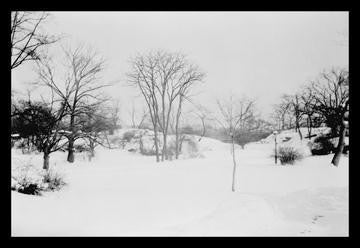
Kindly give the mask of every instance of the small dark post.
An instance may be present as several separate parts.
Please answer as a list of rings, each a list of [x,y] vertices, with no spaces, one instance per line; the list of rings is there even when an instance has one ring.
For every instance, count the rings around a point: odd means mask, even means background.
[[[277,136],[278,132],[276,131],[273,132],[273,133],[275,137],[275,164],[277,164]]]

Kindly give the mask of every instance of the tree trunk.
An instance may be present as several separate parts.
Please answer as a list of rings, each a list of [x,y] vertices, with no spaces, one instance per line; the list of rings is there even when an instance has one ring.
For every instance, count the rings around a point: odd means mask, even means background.
[[[181,112],[182,102],[182,95],[180,95],[178,110],[176,115],[175,132],[175,158],[178,159],[180,151],[180,147],[179,142],[180,142],[179,137],[179,124]]]
[[[340,130],[340,135],[338,143],[336,150],[336,151],[333,158],[331,162],[334,166],[338,166],[340,159],[342,153],[345,145],[345,139],[346,129],[344,124],[342,124]]]
[[[74,161],[74,129],[74,118],[73,112],[70,118],[70,127],[71,133],[69,138],[68,149],[68,154],[67,161],[71,163],[75,162]]]
[[[179,155],[179,135],[177,127],[175,130],[175,159],[178,159]]]
[[[234,166],[233,167],[233,171],[232,186],[232,191],[235,192],[236,171],[236,165],[235,152],[234,139],[232,136],[232,148],[233,162]]]
[[[162,161],[163,161],[165,160],[163,159],[168,160],[167,147],[167,134],[164,130],[163,135],[163,142],[162,157]]]
[[[307,120],[308,135],[308,139],[311,140],[312,123],[311,118],[310,116],[309,116]]]
[[[68,147],[68,155],[67,160],[68,162],[73,163],[74,161],[74,141],[72,138],[69,140]]]
[[[89,160],[91,161],[92,158],[95,157],[95,148],[94,141],[92,140],[90,140],[90,149]]]
[[[49,170],[49,162],[50,154],[48,152],[44,152],[43,161],[43,169],[48,170]]]
[[[156,158],[156,162],[160,162],[159,153],[158,137],[157,125],[155,123],[154,132],[154,140],[155,146]]]
[[[296,130],[299,134],[300,138],[301,141],[303,139],[302,134],[300,128],[299,120],[297,116],[296,118]]]

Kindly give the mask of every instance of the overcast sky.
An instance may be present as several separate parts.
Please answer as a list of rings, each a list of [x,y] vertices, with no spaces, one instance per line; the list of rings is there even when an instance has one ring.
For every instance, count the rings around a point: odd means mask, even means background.
[[[49,33],[58,34],[62,33],[68,35],[62,42],[68,44],[86,43],[93,47],[106,58],[108,67],[104,75],[104,81],[120,81],[107,93],[121,100],[124,112],[136,93],[134,89],[124,86],[125,74],[129,69],[128,59],[137,52],[145,52],[151,49],[164,49],[170,51],[185,53],[191,61],[198,64],[207,75],[201,88],[196,89],[200,94],[196,96],[195,101],[211,107],[215,99],[232,93],[256,98],[259,108],[265,117],[271,110],[272,104],[276,103],[281,94],[294,92],[304,83],[316,77],[322,70],[334,67],[348,67],[348,12],[342,12],[52,12],[52,19],[44,26]],[[12,72],[12,88],[20,90],[26,87],[24,83],[35,78],[31,64],[25,64]]]

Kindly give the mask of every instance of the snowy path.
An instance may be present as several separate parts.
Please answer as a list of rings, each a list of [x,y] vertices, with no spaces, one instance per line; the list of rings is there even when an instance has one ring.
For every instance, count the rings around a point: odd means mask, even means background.
[[[120,236],[177,235],[204,236],[208,235],[223,236],[258,236],[279,235],[283,236],[312,235],[347,235],[348,211],[347,201],[348,181],[348,161],[346,156],[338,168],[328,166],[329,156],[307,158],[295,166],[275,166],[268,153],[269,147],[262,145],[237,151],[237,159],[239,163],[237,193],[230,192],[232,164],[228,149],[208,152],[205,158],[174,161],[156,164],[153,157],[145,157],[117,150],[101,151],[92,163],[80,163],[66,166],[68,186],[60,192],[48,193],[42,197],[30,196],[12,192],[12,235],[17,236],[39,235],[44,236]]]

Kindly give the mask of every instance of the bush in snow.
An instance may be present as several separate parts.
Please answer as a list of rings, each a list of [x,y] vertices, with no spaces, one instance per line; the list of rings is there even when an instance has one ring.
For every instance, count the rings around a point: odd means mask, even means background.
[[[50,191],[58,190],[66,184],[63,178],[63,175],[53,170],[48,170],[44,175],[43,180],[44,185],[45,183],[46,189],[47,190],[52,190]]]
[[[156,155],[155,147],[153,143],[152,136],[151,138],[144,136],[146,137],[141,137],[139,140],[139,146],[140,154],[148,156],[152,156]]]
[[[180,155],[181,153],[183,157],[187,157],[191,158],[202,157],[202,155],[200,151],[198,146],[198,142],[196,140],[193,136],[185,136],[183,140],[180,145]]]
[[[133,139],[135,135],[135,131],[128,131],[124,133],[122,137],[122,139],[127,141],[128,142],[129,142]]]
[[[293,164],[294,162],[303,158],[303,156],[296,148],[289,146],[282,146],[284,147],[279,147],[278,154],[279,159],[282,165],[283,164]]]
[[[326,155],[332,153],[334,150],[335,152],[335,146],[334,144],[329,137],[325,135],[318,136],[320,137],[315,138],[311,145],[311,151],[312,155]]]
[[[60,189],[65,183],[62,175],[52,170],[45,171],[44,169],[38,168],[31,164],[21,164],[12,170],[11,189],[22,193],[34,195],[40,195],[42,191],[51,191]]]

